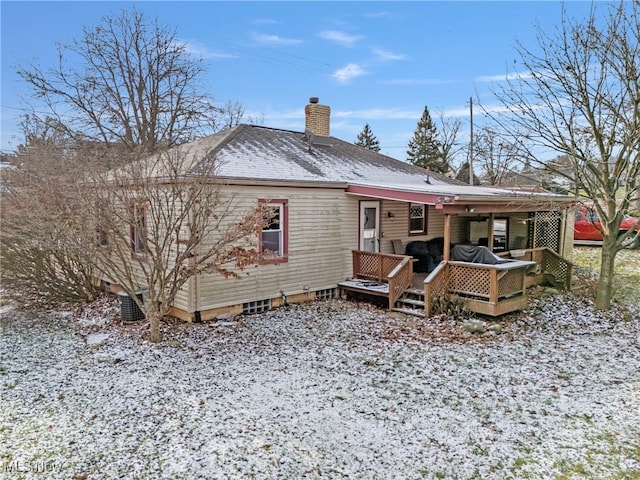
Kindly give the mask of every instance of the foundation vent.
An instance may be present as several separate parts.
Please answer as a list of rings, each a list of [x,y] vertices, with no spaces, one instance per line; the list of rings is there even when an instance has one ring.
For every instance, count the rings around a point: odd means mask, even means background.
[[[266,300],[261,300],[243,303],[243,314],[254,314],[263,313],[270,310],[270,299],[264,299]]]
[[[336,289],[331,288],[329,289],[325,289],[316,291],[315,296],[316,300],[326,300],[336,298]]]

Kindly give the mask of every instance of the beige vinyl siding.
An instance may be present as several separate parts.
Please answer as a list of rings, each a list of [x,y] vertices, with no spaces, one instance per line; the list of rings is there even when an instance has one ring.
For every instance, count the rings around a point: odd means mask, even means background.
[[[381,243],[381,253],[393,253],[392,240],[401,240],[405,246],[412,241],[423,241],[444,236],[444,214],[431,205],[427,205],[427,233],[422,235],[409,235],[409,203],[386,200],[382,202],[381,217],[381,230],[382,234]],[[452,231],[459,228],[454,217],[452,219]],[[393,214],[389,217],[388,212]]]
[[[400,202],[388,200],[381,201],[381,232],[380,251],[383,253],[394,253],[392,244],[392,240],[401,239],[406,246],[408,236],[409,220],[409,204],[405,202]],[[392,216],[389,216],[389,211]]]
[[[126,210],[129,205],[119,205],[122,210],[118,213],[122,220],[118,239],[113,241],[118,241],[118,248],[112,245],[111,250],[112,259],[118,264],[121,272],[125,270],[123,266],[125,261],[131,268],[133,281],[142,288],[148,287],[145,276],[140,264],[147,262],[145,254],[140,254],[139,260],[130,249],[130,238],[131,224],[123,220],[127,217]],[[174,243],[177,239],[172,234],[167,235],[162,229],[155,234],[155,230],[166,226],[161,219],[156,219],[156,226],[151,217],[151,207],[149,207],[146,214],[147,234],[150,238],[156,237],[159,241],[169,236]],[[188,282],[177,294],[173,306],[186,310],[191,303],[190,297],[190,288]],[[163,192],[170,196],[170,188],[164,191],[154,191],[156,198],[162,201],[161,205],[170,205],[173,210],[177,211],[181,208],[179,204],[162,196]],[[122,286],[122,278],[103,276],[100,279],[111,284],[114,290],[119,290]],[[175,250],[175,245],[167,249],[166,264],[170,265],[175,262],[176,255]],[[189,233],[187,225],[183,225],[180,234],[180,238],[188,238]],[[144,195],[132,194],[130,199],[134,200]],[[117,258],[116,251],[120,251],[125,258]]]
[[[454,244],[458,244],[463,243],[467,241],[468,231],[468,218],[453,215],[451,218],[450,227],[450,243]]]
[[[342,189],[234,186],[238,208],[245,211],[256,207],[259,199],[286,199],[288,203],[288,262],[253,266],[240,273],[240,279],[228,278],[214,274],[202,275],[199,279],[199,302],[191,308],[197,310],[206,310],[258,300],[280,297],[283,291],[287,296],[321,289],[334,288],[337,283],[351,275],[351,250],[358,247],[358,199],[347,196]]]
[[[429,206],[428,211],[428,237],[429,239],[441,237],[444,237],[444,231],[445,217],[442,211],[435,208],[435,206]]]
[[[126,209],[130,206],[119,203],[117,207],[118,211],[117,216],[119,225],[118,232],[108,241],[113,242],[106,248],[106,254],[110,256],[111,261],[115,263],[116,273],[111,275],[102,274],[99,280],[109,283],[113,291],[118,291],[122,289],[123,283],[130,283],[122,281],[126,271],[130,270],[131,274],[131,282],[143,287],[147,286],[144,274],[140,265],[141,261],[136,258],[131,248],[131,240],[130,236],[131,228],[131,224],[125,220],[127,217]],[[145,255],[141,255],[142,260]]]

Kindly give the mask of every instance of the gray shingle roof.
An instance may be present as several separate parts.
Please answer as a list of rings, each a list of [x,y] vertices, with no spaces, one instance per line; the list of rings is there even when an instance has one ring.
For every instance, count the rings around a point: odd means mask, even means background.
[[[505,197],[532,197],[532,193],[521,193],[490,187],[471,186],[356,145],[333,137],[321,137],[311,141],[305,133],[252,125],[241,124],[234,127],[176,148],[190,155],[196,166],[189,171],[198,170],[198,165],[216,159],[216,176],[224,178],[286,182],[336,182],[344,184],[429,194],[492,198]]]
[[[218,175],[224,177],[299,181],[348,182],[364,183],[384,181],[390,183],[405,183],[413,185],[425,185],[427,179],[433,184],[458,184],[459,182],[434,173],[429,173],[423,169],[333,137],[325,137],[312,143],[304,133],[243,124],[231,129],[196,141],[189,144],[194,154],[209,153],[209,158],[215,158],[219,163]]]

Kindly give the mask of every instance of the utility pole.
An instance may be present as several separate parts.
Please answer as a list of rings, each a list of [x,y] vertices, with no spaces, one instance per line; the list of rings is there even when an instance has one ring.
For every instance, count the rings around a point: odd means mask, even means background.
[[[470,135],[469,156],[468,160],[469,172],[469,184],[473,186],[474,185],[473,170],[473,145],[474,141],[473,134],[473,101],[471,96],[470,98]]]

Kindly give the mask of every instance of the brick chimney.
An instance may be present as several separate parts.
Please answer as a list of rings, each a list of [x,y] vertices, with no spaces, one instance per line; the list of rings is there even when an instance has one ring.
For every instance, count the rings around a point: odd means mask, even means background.
[[[328,106],[320,105],[318,97],[311,97],[308,104],[305,108],[305,130],[317,136],[321,136],[328,137],[330,134],[330,107]]]

